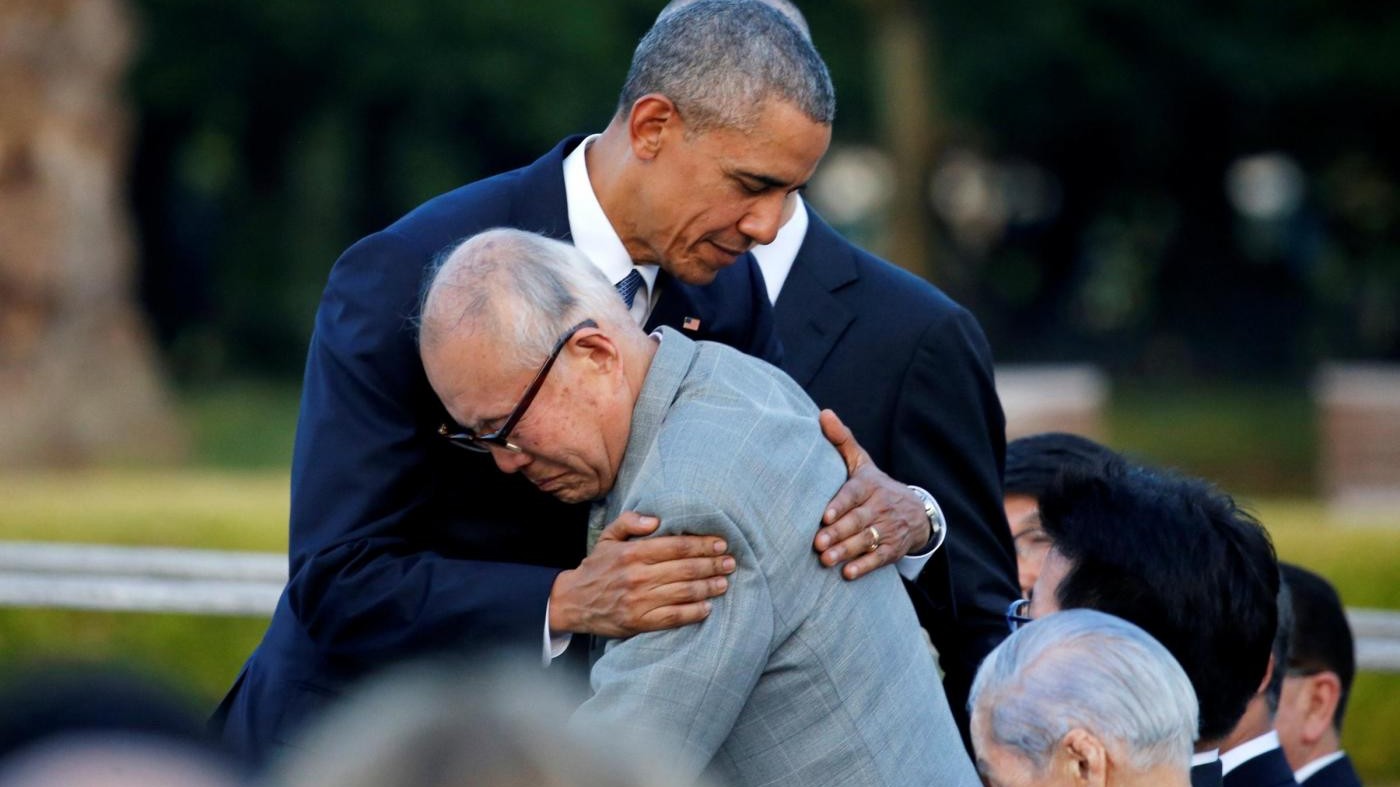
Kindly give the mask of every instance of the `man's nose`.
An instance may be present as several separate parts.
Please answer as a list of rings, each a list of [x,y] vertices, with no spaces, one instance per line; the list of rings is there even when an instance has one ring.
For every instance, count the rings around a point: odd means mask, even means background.
[[[493,459],[500,470],[506,473],[515,473],[533,461],[528,453],[512,451],[499,446],[491,445],[490,450]]]
[[[741,220],[738,229],[746,236],[760,246],[773,242],[784,221],[784,207],[787,195],[780,192],[765,196],[755,202]]]

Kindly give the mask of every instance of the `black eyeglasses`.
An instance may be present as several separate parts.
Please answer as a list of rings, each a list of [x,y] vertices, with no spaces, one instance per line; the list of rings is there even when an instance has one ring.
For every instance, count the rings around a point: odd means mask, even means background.
[[[1011,632],[1014,632],[1023,626],[1029,623],[1033,620],[1028,614],[1030,602],[1028,599],[1015,599],[1008,607],[1006,613],[1006,618],[1008,626]]]
[[[517,405],[500,428],[488,434],[478,435],[470,430],[451,424],[442,424],[437,432],[454,445],[477,452],[487,453],[493,445],[515,453],[523,452],[521,448],[508,440],[509,434],[522,418],[543,384],[546,377],[562,350],[579,330],[598,326],[593,319],[586,319],[572,327],[558,340],[547,359]]]

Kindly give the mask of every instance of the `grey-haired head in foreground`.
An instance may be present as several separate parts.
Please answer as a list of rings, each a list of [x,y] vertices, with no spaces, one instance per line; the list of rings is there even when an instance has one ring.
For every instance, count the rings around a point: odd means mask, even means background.
[[[1096,736],[1119,762],[1141,772],[1164,766],[1189,767],[1198,725],[1198,705],[1192,686],[1181,666],[1162,645],[1134,624],[1096,610],[1076,609],[1054,613],[1018,630],[985,659],[972,686],[969,703],[973,716],[974,740],[1012,748],[1039,769],[1046,767],[1056,746],[1074,729],[1083,729]]]

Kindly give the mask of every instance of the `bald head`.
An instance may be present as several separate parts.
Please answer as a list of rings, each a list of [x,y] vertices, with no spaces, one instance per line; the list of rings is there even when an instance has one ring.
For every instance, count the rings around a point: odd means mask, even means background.
[[[636,328],[611,283],[575,248],[562,242],[517,229],[492,229],[468,239],[445,256],[430,277],[420,310],[419,343],[424,352],[455,336],[482,332],[510,347],[523,366],[537,365],[567,328],[585,318],[626,328]]]
[[[420,353],[427,379],[456,425],[444,424],[444,433],[462,447],[489,452],[501,471],[521,474],[543,491],[567,502],[592,501],[612,488],[625,451],[633,407],[646,375],[655,346],[634,322],[614,288],[582,254],[569,245],[519,230],[497,229],[478,234],[453,250],[434,273],[423,300],[419,335]]]

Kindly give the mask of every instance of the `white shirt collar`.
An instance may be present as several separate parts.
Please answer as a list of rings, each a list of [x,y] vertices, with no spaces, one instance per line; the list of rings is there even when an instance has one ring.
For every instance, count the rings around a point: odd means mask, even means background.
[[[776,302],[778,297],[803,242],[809,225],[808,212],[800,195],[794,194],[796,209],[788,221],[781,227],[772,243],[754,247],[751,251],[761,269],[771,304]]]
[[[646,288],[646,297],[635,298],[632,312],[640,324],[644,322],[655,299],[658,265],[634,265],[622,241],[604,213],[590,182],[587,169],[585,151],[600,135],[594,134],[581,141],[563,161],[563,171],[570,230],[574,245],[615,284],[635,269],[643,278]]]
[[[1220,753],[1218,748],[1192,754],[1191,764],[1192,768],[1202,765],[1208,764],[1216,761],[1220,759]]]
[[[1274,729],[1266,733],[1221,753],[1222,775],[1227,774],[1240,765],[1271,750],[1279,748],[1280,744],[1278,734]]]
[[[1330,754],[1322,756],[1311,761],[1295,772],[1294,775],[1295,781],[1301,784],[1322,769],[1345,757],[1345,752],[1340,750]]]

